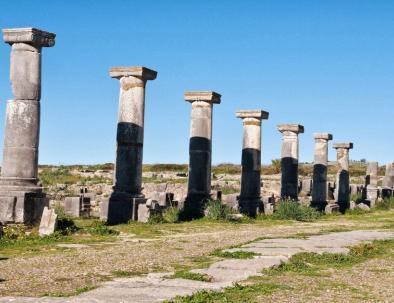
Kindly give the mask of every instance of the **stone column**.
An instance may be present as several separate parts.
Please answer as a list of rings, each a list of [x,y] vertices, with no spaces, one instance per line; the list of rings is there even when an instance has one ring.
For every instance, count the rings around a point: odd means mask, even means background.
[[[373,207],[378,197],[378,171],[379,165],[378,167],[378,162],[368,162],[367,165],[367,169],[365,181],[366,194],[366,198],[370,203],[370,207]]]
[[[349,174],[349,150],[353,148],[353,143],[334,143],[333,146],[337,151],[337,172],[335,192],[335,199],[339,206],[341,212],[343,213],[349,208],[350,198],[350,190],[349,185],[350,181]]]
[[[261,194],[260,190],[261,182],[261,120],[268,119],[270,113],[260,110],[241,110],[236,113],[236,117],[243,119],[243,138],[242,159],[241,192],[239,198],[239,205],[240,213],[247,215],[251,217],[255,217],[261,202]]]
[[[44,195],[41,186],[37,185],[38,179],[38,156],[40,121],[41,75],[41,52],[43,47],[52,47],[55,43],[55,34],[32,28],[3,29],[3,37],[5,42],[11,45],[10,77],[13,95],[15,99],[7,102],[4,142],[3,158],[0,182],[0,221],[30,223],[38,220],[41,216],[43,209],[47,202]]]
[[[298,200],[298,169],[299,147],[299,143],[298,134],[304,133],[304,126],[297,124],[283,124],[277,126],[278,130],[283,134],[282,144],[281,161],[281,198],[284,199]]]
[[[315,208],[320,211],[324,210],[327,203],[328,196],[327,189],[327,176],[328,154],[328,141],[332,139],[332,135],[328,133],[314,133],[315,145],[313,175],[312,198],[311,206]]]
[[[118,114],[117,137],[117,147],[113,191],[109,203],[107,220],[109,224],[115,224],[125,222],[131,219],[137,207],[135,199],[143,199],[142,188],[142,167],[143,147],[144,125],[145,87],[147,80],[153,80],[157,77],[157,72],[144,67],[114,67],[110,69],[110,77],[119,79],[120,85],[119,108]]]
[[[185,218],[197,218],[203,216],[204,201],[210,198],[211,184],[211,158],[212,136],[212,116],[213,104],[220,104],[221,100],[221,95],[215,92],[209,91],[189,91],[184,94],[184,99],[192,104],[189,151],[189,167],[188,192],[184,208],[184,212]]]

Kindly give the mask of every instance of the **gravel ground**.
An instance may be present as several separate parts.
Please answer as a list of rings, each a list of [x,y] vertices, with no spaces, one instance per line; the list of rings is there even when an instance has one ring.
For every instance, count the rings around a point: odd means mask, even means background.
[[[173,269],[172,265],[190,263],[190,257],[205,256],[215,249],[236,245],[261,237],[285,237],[301,233],[317,233],[323,228],[333,228],[340,224],[335,221],[321,221],[314,223],[295,223],[288,225],[230,224],[225,224],[208,231],[205,227],[201,232],[197,228],[181,230],[176,234],[171,234],[151,239],[144,239],[136,240],[135,236],[122,236],[114,243],[89,244],[88,247],[73,248],[56,250],[49,254],[30,256],[18,256],[0,260],[0,296],[40,296],[44,294],[71,293],[82,287],[99,285],[102,281],[112,278],[114,271],[126,271],[136,274],[154,271],[165,271]],[[364,228],[374,226],[378,228],[379,224],[344,221],[339,225],[343,226]],[[305,302],[303,301],[282,301],[286,302]]]

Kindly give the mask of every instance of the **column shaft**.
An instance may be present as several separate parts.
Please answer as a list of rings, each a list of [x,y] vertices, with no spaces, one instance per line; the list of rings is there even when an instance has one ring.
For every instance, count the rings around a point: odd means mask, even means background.
[[[299,143],[298,134],[304,132],[304,128],[302,125],[294,124],[286,124],[284,125],[279,125],[278,129],[283,135],[282,141],[281,162],[281,195],[282,199],[298,200],[298,169],[299,147]]]
[[[116,139],[117,143],[113,192],[105,205],[108,209],[104,209],[104,205],[102,212],[106,218],[109,224],[114,224],[123,223],[136,219],[136,213],[138,208],[138,204],[145,202],[144,196],[142,193],[142,175],[143,153],[144,125],[145,95],[145,88],[147,80],[153,80],[157,77],[157,72],[144,67],[114,67],[110,69],[110,76],[119,80],[120,86],[117,133]]]
[[[204,212],[205,201],[210,198],[211,188],[211,165],[212,133],[212,118],[213,104],[219,104],[221,100],[221,95],[210,91],[189,91],[184,94],[185,100],[192,103],[190,131],[189,152],[189,167],[188,190],[187,196],[185,201],[183,215],[185,219],[197,218],[203,216]]]
[[[236,116],[243,119],[243,136],[242,159],[241,163],[242,167],[241,178],[241,190],[238,203],[240,212],[251,217],[255,217],[262,202],[261,201],[261,119],[268,119],[270,113],[260,110],[241,110],[236,113]]]
[[[349,150],[353,147],[352,143],[339,143],[332,145],[337,151],[337,172],[335,194],[335,199],[339,206],[341,212],[345,212],[349,207],[350,199],[350,191],[349,184],[350,186],[349,165]]]
[[[250,118],[245,118],[243,124],[243,138],[242,161],[241,190],[241,195],[240,199],[260,199],[261,163],[261,120]]]
[[[120,79],[120,90],[117,135],[117,149],[114,179],[114,190],[118,192],[125,192],[133,195],[137,197],[141,196],[142,176],[143,148],[144,122],[145,83],[145,81],[136,77],[129,76]]]
[[[1,174],[2,181],[9,181],[12,185],[29,186],[35,187],[37,183],[38,151],[39,141],[40,111],[40,102],[33,100],[16,100],[7,102],[6,115],[5,137],[4,142],[3,162]]]
[[[311,206],[323,211],[327,203],[328,196],[327,189],[327,176],[328,154],[328,140],[332,139],[332,134],[315,134],[315,150],[314,157],[313,176],[312,197],[312,201]]]
[[[188,191],[188,195],[194,195],[208,198],[210,194],[211,172],[211,148],[212,126],[212,104],[207,102],[197,101],[192,103],[190,137],[189,148],[189,172]]]

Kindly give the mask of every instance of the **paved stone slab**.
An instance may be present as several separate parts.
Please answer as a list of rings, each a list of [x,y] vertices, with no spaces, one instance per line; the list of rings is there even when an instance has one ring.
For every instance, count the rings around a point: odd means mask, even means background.
[[[350,247],[358,244],[363,241],[380,240],[394,238],[394,232],[369,230],[367,231],[354,231],[312,236],[307,239],[288,239],[282,238],[261,240],[227,251],[252,251],[261,254],[252,259],[226,259],[212,264],[209,268],[192,270],[193,272],[210,275],[212,282],[205,282],[181,279],[171,279],[165,278],[172,273],[152,273],[147,275],[130,278],[123,278],[103,283],[101,287],[74,297],[66,298],[34,298],[6,297],[0,298],[0,303],[7,302],[30,303],[28,302],[47,303],[63,302],[68,303],[83,303],[87,302],[106,303],[130,302],[135,303],[160,302],[179,296],[190,295],[198,291],[205,290],[219,291],[231,285],[235,282],[244,280],[251,276],[261,275],[261,270],[275,266],[287,261],[293,255],[301,251],[308,252],[322,253],[326,252],[333,253],[347,253]]]

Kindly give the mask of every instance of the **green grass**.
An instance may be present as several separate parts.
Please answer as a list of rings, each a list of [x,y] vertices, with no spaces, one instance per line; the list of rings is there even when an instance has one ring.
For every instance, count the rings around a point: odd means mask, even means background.
[[[223,195],[225,195],[239,193],[240,190],[237,188],[230,186],[223,186],[225,187],[221,187],[220,189]]]
[[[122,278],[127,277],[129,277],[133,275],[134,274],[128,271],[118,270],[116,271],[112,271],[112,275],[116,277]]]
[[[219,249],[215,249],[210,255],[222,258],[244,259],[251,259],[255,257],[260,255],[255,253],[254,252],[242,251],[235,251],[233,252],[223,251]]]
[[[225,288],[223,292],[203,291],[198,292],[190,296],[181,297],[177,297],[170,301],[164,301],[170,303],[211,303],[228,302],[247,303],[256,302],[256,295],[267,295],[271,294],[276,291],[281,290],[286,290],[291,289],[287,286],[282,284],[268,283],[259,283],[251,285],[242,285],[236,283],[234,287]]]
[[[205,291],[201,291],[189,296],[179,297],[167,302],[180,303],[185,303],[244,302],[264,302],[263,296],[270,295],[276,291],[292,291],[291,287],[280,283],[285,275],[289,274],[311,276],[316,279],[316,283],[323,283],[317,279],[327,277],[330,275],[327,269],[333,268],[338,270],[358,264],[371,258],[380,257],[391,255],[394,248],[394,240],[380,240],[369,243],[365,243],[352,247],[348,255],[342,254],[334,254],[326,253],[322,254],[310,253],[300,253],[295,255],[286,263],[281,264],[279,267],[265,270],[263,272],[266,276],[258,277],[251,277],[241,285],[236,283],[234,287],[225,288],[222,292]],[[342,283],[333,283],[325,280],[321,287],[324,291],[327,287],[340,289],[345,287],[350,289],[349,286]],[[360,292],[356,289],[353,289],[354,292]]]
[[[93,285],[89,285],[87,286],[81,287],[76,289],[75,291],[66,293],[64,292],[54,292],[46,293],[41,296],[45,297],[66,297],[75,296],[85,292],[90,291],[97,288],[98,287]]]
[[[299,253],[292,256],[288,262],[282,264],[275,268],[264,270],[263,273],[267,275],[277,275],[286,272],[294,272],[309,275],[318,273],[328,268],[338,268],[349,267],[364,261],[369,258],[383,255],[386,253],[390,253],[394,246],[394,240],[380,240],[369,243],[364,243],[350,248],[350,252],[348,254],[334,253],[325,253],[321,254],[313,253]]]
[[[173,275],[166,277],[172,279],[177,279],[177,278],[181,279],[185,279],[198,281],[207,282],[211,282],[211,277],[205,274],[203,274],[191,272],[187,270],[183,270],[179,271],[176,271]]]
[[[0,253],[6,256],[21,255],[34,255],[48,253],[54,253],[64,250],[56,245],[62,243],[85,244],[101,242],[113,241],[115,236],[120,232],[111,228],[110,228],[100,221],[96,220],[84,219],[72,220],[66,217],[60,217],[57,231],[51,235],[42,237],[38,236],[38,232],[36,228],[31,231],[27,234],[23,225],[7,226],[6,231],[9,227],[18,230],[16,231],[7,231],[7,233],[4,237],[0,238]]]
[[[71,167],[59,166],[60,167],[44,168],[40,169],[39,174],[39,178],[42,183],[44,187],[51,186],[58,184],[64,184],[69,185],[79,183],[83,185],[89,184],[110,183],[113,181],[108,178],[96,176],[92,177],[84,177],[80,175],[76,174],[70,174]]]
[[[383,201],[376,203],[375,208],[377,210],[387,210],[394,209],[394,197],[390,197],[392,198],[385,198]]]

